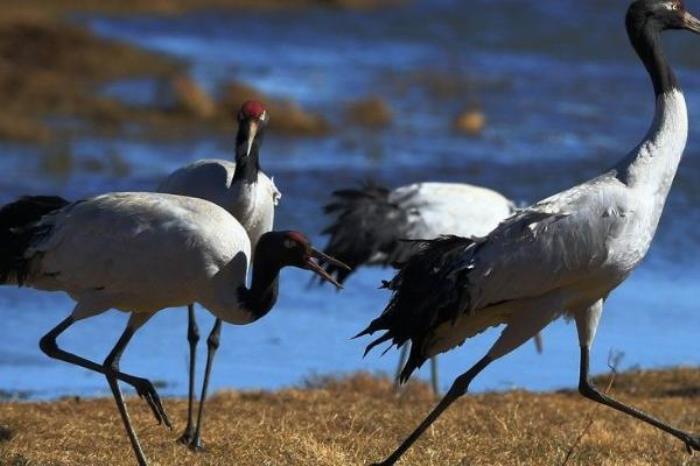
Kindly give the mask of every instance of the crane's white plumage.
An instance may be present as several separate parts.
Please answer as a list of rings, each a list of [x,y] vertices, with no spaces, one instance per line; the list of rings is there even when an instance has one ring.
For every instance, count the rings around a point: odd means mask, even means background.
[[[398,188],[389,194],[389,202],[396,205],[408,214],[409,226],[405,232],[405,239],[432,239],[445,234],[451,234],[468,237],[484,235],[488,233],[513,212],[514,204],[500,193],[486,188],[467,184],[454,183],[424,182]]]
[[[194,197],[208,200],[224,208],[240,221],[254,245],[262,234],[272,230],[274,221],[274,210],[281,198],[281,194],[275,185],[273,179],[262,172],[258,172],[256,181],[251,183],[233,183],[236,163],[230,161],[213,159],[204,159],[190,164],[175,171],[160,184],[157,190],[161,192]]]
[[[469,237],[486,235],[514,211],[514,204],[498,192],[485,188],[467,184],[430,182],[423,182],[400,187],[392,191],[372,184],[359,189],[340,190],[333,193],[333,199],[325,208],[326,212],[335,216],[334,222],[323,232],[331,235],[325,251],[329,254],[338,257],[353,268],[363,265],[389,265],[406,260],[414,252],[414,245],[403,240],[426,240],[449,234]],[[344,281],[350,273],[331,268],[330,272],[336,273],[340,281]]]
[[[447,265],[438,269],[432,279],[445,274],[445,287],[459,286],[460,300],[441,303],[440,307],[452,307],[421,337],[410,365],[419,364],[426,358],[460,345],[465,339],[493,325],[519,322],[518,314],[523,314],[540,328],[564,312],[574,316],[602,300],[628,276],[646,254],[658,224],[665,200],[685,146],[688,129],[685,101],[681,92],[674,90],[659,96],[653,125],[644,141],[614,169],[597,178],[550,197],[514,214],[484,238],[455,242],[449,253],[453,255]],[[530,326],[506,332],[492,352],[494,356],[504,354],[532,336]],[[397,294],[380,321],[402,306],[400,293],[410,282],[402,282],[400,274],[394,284]],[[413,293],[407,293],[411,300],[402,305],[414,305]],[[425,313],[441,312],[426,305]],[[416,277],[431,286],[434,281]],[[427,263],[422,265],[428,272],[431,266]],[[426,260],[424,254],[416,260]]]
[[[220,206],[197,198],[153,193],[112,193],[79,202],[44,218],[37,226],[51,232],[27,249],[27,258],[34,261],[28,281],[32,287],[45,290],[64,290],[81,304],[76,320],[112,308],[130,312],[154,312],[169,307],[199,302],[225,321],[240,324],[250,320],[251,315],[232,302],[222,302],[221,295],[227,296],[238,287],[244,285],[251,252],[250,240],[238,221]],[[121,256],[129,260],[115,260]]]

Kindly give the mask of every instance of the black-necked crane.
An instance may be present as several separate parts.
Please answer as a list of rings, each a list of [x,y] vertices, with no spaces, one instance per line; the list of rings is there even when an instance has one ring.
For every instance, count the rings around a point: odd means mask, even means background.
[[[681,28],[700,34],[700,21],[688,13],[681,0],[637,0],[628,7],[626,28],[632,44],[650,74],[656,97],[656,112],[650,130],[640,144],[609,171],[594,179],[552,196],[513,215],[483,239],[448,237],[422,243],[421,250],[407,261],[387,286],[394,294],[385,310],[361,335],[385,330],[383,335],[368,346],[368,350],[386,340],[398,346],[411,341],[411,354],[402,374],[403,381],[428,358],[462,344],[468,338],[490,327],[504,324],[505,328],[488,353],[471,368],[457,378],[443,399],[417,428],[381,465],[393,465],[435,420],[456,400],[466,393],[472,380],[492,362],[514,350],[555,319],[566,315],[576,321],[580,348],[579,391],[583,396],[632,416],[681,440],[689,452],[700,450],[700,436],[682,430],[604,394],[591,383],[589,376],[589,355],[606,297],[624,281],[645,256],[651,244],[670,188],[686,145],[689,121],[684,96],[664,55],[660,41],[661,31]]]
[[[220,320],[237,325],[250,324],[268,313],[277,301],[280,269],[287,266],[308,269],[336,284],[318,262],[341,263],[312,248],[307,238],[299,232],[269,232],[258,238],[250,288],[245,285],[251,257],[251,243],[245,230],[229,212],[210,202],[195,198],[156,193],[112,193],[73,203],[54,197],[25,197],[0,209],[0,283],[24,285],[41,290],[66,292],[77,302],[70,316],[41,338],[40,347],[48,356],[106,375],[139,465],[147,464],[118,386],[118,380],[131,385],[148,404],[159,422],[170,426],[170,422],[154,387],[150,381],[120,371],[119,363],[122,353],[136,331],[161,309],[198,302]],[[126,328],[102,365],[64,350],[57,345],[57,338],[76,322],[104,312],[112,308],[131,313]]]
[[[346,270],[327,264],[325,269],[342,284],[360,266],[388,266],[403,263],[416,251],[416,240],[432,240],[444,235],[455,235],[469,238],[485,236],[515,211],[515,204],[500,193],[487,188],[461,183],[422,182],[403,186],[393,190],[369,182],[363,188],[337,190],[332,195],[334,199],[324,207],[325,214],[334,216],[333,223],[322,232],[330,237],[324,252],[348,264],[353,270]],[[436,357],[431,357],[431,383],[435,393],[439,393]],[[410,345],[404,345],[401,349],[396,379],[398,381],[401,368],[405,365]],[[536,336],[537,349],[541,351],[541,339]]]
[[[235,162],[217,159],[200,160],[179,169],[163,180],[156,191],[199,198],[213,202],[230,212],[241,224],[249,236],[253,253],[260,237],[273,229],[275,207],[282,196],[272,181],[260,168],[260,149],[265,130],[270,117],[262,103],[251,100],[243,103],[237,115],[238,125],[235,153]],[[200,448],[202,418],[209,380],[206,376],[203,382],[196,428],[193,421],[194,387],[197,344],[199,340],[199,330],[196,322],[194,304],[189,304],[188,309],[188,328],[187,337],[190,349],[188,408],[187,426],[178,440],[196,450]],[[221,321],[217,318],[207,340],[207,358],[205,374],[209,374],[220,341]]]

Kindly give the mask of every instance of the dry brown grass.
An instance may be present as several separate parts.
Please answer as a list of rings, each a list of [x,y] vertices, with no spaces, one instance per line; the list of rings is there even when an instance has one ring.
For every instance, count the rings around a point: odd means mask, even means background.
[[[305,388],[268,392],[223,392],[212,397],[208,404],[205,433],[206,453],[194,455],[174,441],[184,426],[186,402],[180,399],[164,400],[177,429],[171,432],[155,424],[143,401],[131,398],[129,404],[147,455],[154,465],[342,465],[363,464],[385,457],[435,403],[427,386],[412,383],[399,397],[393,393],[391,381],[360,374],[347,379],[322,381]],[[595,405],[572,392],[538,394],[516,391],[504,393],[469,396],[456,403],[408,453],[403,465],[543,465],[560,464],[592,416],[594,422],[573,453],[568,465],[699,465],[699,458],[688,456],[680,442],[623,415]],[[0,464],[75,465],[95,464],[126,465],[133,459],[112,399],[66,400],[49,403],[0,403]],[[699,401],[700,369],[676,369],[619,375],[612,394],[689,430],[700,431],[700,405]]]

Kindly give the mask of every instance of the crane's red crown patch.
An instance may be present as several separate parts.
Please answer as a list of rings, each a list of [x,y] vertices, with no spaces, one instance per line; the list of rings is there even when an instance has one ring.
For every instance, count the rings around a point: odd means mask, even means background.
[[[253,118],[257,119],[261,118],[266,111],[262,103],[254,100],[249,100],[251,101],[247,101],[242,105],[240,113],[244,116],[248,118]]]

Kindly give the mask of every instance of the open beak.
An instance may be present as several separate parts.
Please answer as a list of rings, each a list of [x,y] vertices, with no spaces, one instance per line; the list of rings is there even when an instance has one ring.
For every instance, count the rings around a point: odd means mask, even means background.
[[[688,30],[697,34],[700,34],[700,20],[693,16],[693,15],[686,11],[684,15],[683,23],[684,21],[684,27]]]
[[[314,272],[323,279],[331,283],[339,289],[343,288],[341,284],[336,281],[319,263],[320,262],[326,262],[349,271],[352,269],[342,262],[319,251],[314,248],[310,248],[308,257],[306,261],[306,268]],[[313,260],[317,259],[319,262]]]
[[[248,136],[246,148],[246,157],[249,157],[250,155],[255,138],[258,131],[258,125],[257,121],[253,120],[248,123]]]

